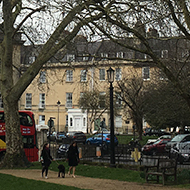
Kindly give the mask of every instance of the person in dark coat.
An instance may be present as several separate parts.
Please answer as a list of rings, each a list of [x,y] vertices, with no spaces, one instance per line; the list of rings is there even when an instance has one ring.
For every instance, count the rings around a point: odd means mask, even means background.
[[[70,175],[71,174],[71,170],[73,171],[72,173],[72,177],[75,178],[76,165],[77,166],[79,162],[79,153],[77,143],[74,141],[70,146],[68,151],[68,155],[67,160],[68,158],[68,164],[70,167],[69,166],[69,170],[68,174]]]
[[[43,160],[42,176],[42,178],[45,171],[45,177],[47,180],[48,176],[47,178],[48,173],[48,169],[50,165],[52,160],[53,160],[52,156],[50,154],[49,144],[47,143],[45,143],[43,147],[42,153],[41,156]]]

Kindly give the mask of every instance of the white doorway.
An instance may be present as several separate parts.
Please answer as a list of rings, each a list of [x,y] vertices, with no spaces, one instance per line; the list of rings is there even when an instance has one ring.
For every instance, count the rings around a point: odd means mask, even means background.
[[[71,122],[68,122],[68,132],[77,131],[81,131],[85,133],[86,133],[87,129],[87,113],[82,111],[81,109],[68,109],[68,121],[72,120],[72,125]]]

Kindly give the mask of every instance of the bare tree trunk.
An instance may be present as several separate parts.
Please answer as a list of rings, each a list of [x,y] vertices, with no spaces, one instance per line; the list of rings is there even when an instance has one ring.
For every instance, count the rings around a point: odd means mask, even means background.
[[[139,140],[142,140],[142,135],[143,129],[142,118],[138,118],[136,122],[138,131]]]
[[[18,107],[18,106],[17,102],[6,102],[5,100],[4,104],[6,105],[4,110],[6,127],[6,147],[7,147],[5,156],[3,162],[1,163],[1,167],[13,168],[20,167],[24,167],[29,165],[29,162],[26,157],[23,147],[22,137],[21,133],[19,116]]]

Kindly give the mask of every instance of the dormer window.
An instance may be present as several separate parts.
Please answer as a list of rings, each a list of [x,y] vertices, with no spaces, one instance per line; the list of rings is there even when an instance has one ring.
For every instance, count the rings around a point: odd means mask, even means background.
[[[67,61],[71,62],[75,61],[75,55],[73,54],[67,54]]]
[[[168,57],[168,50],[162,50],[161,53],[161,58],[163,58],[167,59]]]
[[[83,54],[83,61],[88,61],[89,59],[89,55],[87,54]]]
[[[106,60],[107,57],[108,59],[108,53],[101,53],[101,58],[105,60]]]
[[[117,52],[116,55],[117,58],[124,58],[124,52]]]
[[[30,56],[28,59],[28,64],[33,64],[31,63],[35,62],[36,58],[35,56]]]

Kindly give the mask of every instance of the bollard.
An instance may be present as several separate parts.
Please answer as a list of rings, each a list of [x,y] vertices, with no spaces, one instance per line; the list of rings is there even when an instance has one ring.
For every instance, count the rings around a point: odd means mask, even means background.
[[[96,155],[99,159],[101,156],[101,151],[100,147],[96,147]]]
[[[82,148],[79,148],[79,159],[83,158],[82,157]]]

